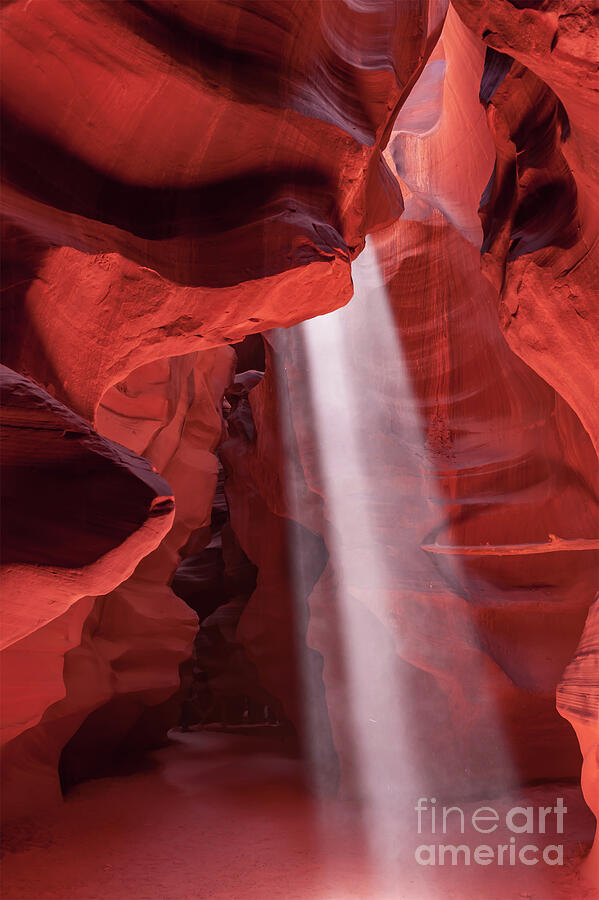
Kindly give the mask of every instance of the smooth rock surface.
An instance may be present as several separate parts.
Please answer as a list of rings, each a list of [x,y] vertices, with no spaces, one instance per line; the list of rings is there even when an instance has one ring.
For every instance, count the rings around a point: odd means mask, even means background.
[[[138,367],[154,359],[239,340],[247,333],[296,322],[347,303],[351,295],[349,261],[362,248],[365,233],[392,221],[401,211],[401,193],[381,155],[392,121],[437,40],[447,3],[430,0],[407,5],[380,0],[366,8],[334,0],[322,3],[260,2],[259,10],[243,3],[31,3],[21,0],[3,10],[3,210],[7,216],[4,362],[31,376],[91,420],[103,393]]]
[[[119,755],[161,742],[178,715],[179,665],[191,656],[191,645],[197,629],[197,616],[168,586],[179,560],[179,550],[193,531],[209,522],[218,464],[213,453],[223,433],[221,397],[232,376],[233,351],[227,347],[154,363],[137,372],[105,397],[98,418],[102,431],[144,453],[169,480],[178,503],[173,526],[164,540],[138,564],[133,574],[113,590],[95,599],[87,596],[57,620],[41,628],[11,648],[4,684],[9,705],[3,722],[11,728],[3,754],[3,806],[8,818],[55,801],[60,797],[59,770],[64,787],[110,768]],[[23,703],[34,699],[36,716],[23,721]],[[145,460],[139,461],[159,484],[164,483]],[[43,652],[44,667],[35,665]]]

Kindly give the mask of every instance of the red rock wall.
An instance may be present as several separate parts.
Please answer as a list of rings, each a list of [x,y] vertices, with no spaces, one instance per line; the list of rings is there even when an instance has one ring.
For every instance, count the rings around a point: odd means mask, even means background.
[[[381,155],[392,119],[435,43],[446,4],[427,0],[406,6],[379,0],[365,11],[334,0],[313,3],[261,2],[260,13],[242,3],[49,2],[34,5],[24,1],[8,5],[3,12],[4,210],[10,221],[6,254],[12,291],[5,297],[4,360],[32,377],[91,420],[105,390],[151,359],[219,345],[276,325],[287,325],[347,303],[351,295],[349,263],[362,246],[364,234],[398,216],[402,197]]]
[[[577,736],[583,758],[581,778],[582,789],[586,800],[595,817],[599,820],[599,620],[599,598],[596,598],[590,609],[576,653],[566,669],[557,691],[557,709],[571,723]],[[596,884],[599,879],[599,834],[597,832],[592,850],[585,864],[591,882]]]
[[[64,653],[78,644],[81,626],[91,607],[90,594],[110,591],[130,575],[141,558],[156,548],[173,523],[174,505],[171,488],[144,459],[94,432],[88,424],[27,379],[2,366],[2,447],[3,605],[2,628],[2,744],[36,724],[52,703],[65,695],[62,671]]]
[[[146,461],[111,441],[103,439],[85,422],[29,380],[7,368],[1,366],[3,479],[2,483],[3,577],[6,593],[2,632],[2,647],[6,647],[54,619],[85,593],[113,588],[130,573],[139,559],[156,547],[172,523],[174,507],[171,488]]]
[[[496,52],[489,76],[481,87],[491,131],[497,145],[497,168],[483,203],[486,263],[501,290],[501,322],[510,347],[550,383],[575,409],[597,448],[599,396],[594,346],[599,320],[596,287],[599,276],[597,241],[599,233],[599,161],[596,130],[599,46],[596,4],[551,0],[538,9],[534,5],[458,0],[454,5],[465,23]]]
[[[438,49],[397,121],[388,149],[401,177],[406,208],[401,220],[373,240],[386,298],[367,288],[339,315],[351,362],[349,391],[366,394],[356,425],[358,443],[369,448],[370,477],[364,507],[382,548],[383,586],[378,575],[349,587],[371,649],[373,673],[381,653],[398,672],[397,692],[406,691],[412,757],[421,760],[436,789],[474,791],[516,780],[574,777],[580,768],[578,748],[555,710],[555,687],[574,650],[597,584],[597,459],[580,412],[511,350],[502,333],[502,294],[481,269],[479,249],[483,237],[476,206],[494,165],[495,152],[477,94],[484,63],[484,48],[451,13]],[[329,370],[307,357],[302,327],[273,334],[270,373],[250,395],[257,438],[230,450],[232,521],[246,550],[265,576],[239,625],[238,634],[264,678],[274,679],[273,646],[285,656],[294,645],[276,623],[280,607],[293,609],[293,591],[282,592],[272,569],[272,556],[285,516],[326,537],[334,526],[325,513],[331,487],[322,477],[313,399],[306,395],[308,374],[320,384]],[[348,732],[351,702],[344,692],[343,650],[339,643],[339,613],[334,597],[339,578],[332,559],[307,599],[311,614],[306,645],[324,659],[324,688],[342,772],[351,782],[353,763]],[[395,326],[403,370],[383,371],[385,356],[377,351],[368,317],[386,314]],[[269,511],[271,541],[258,541],[252,523],[256,492]],[[390,722],[374,685],[369,700],[372,721]],[[341,446],[335,478],[352,478]],[[292,711],[297,704],[290,679],[280,683]],[[341,394],[326,407],[333,418],[344,400]],[[291,423],[284,423],[286,393],[290,397]],[[399,440],[404,450],[390,457],[390,445]],[[346,547],[347,557],[362,552],[358,544]],[[466,192],[460,193],[465,170],[470,176]]]
[[[166,729],[176,722],[180,664],[189,658],[198,618],[168,586],[190,533],[209,523],[217,471],[215,450],[223,433],[221,397],[232,376],[233,350],[225,347],[148,364],[106,394],[98,412],[99,430],[144,455],[168,478],[177,503],[175,519],[170,512],[157,540],[146,541],[136,558],[126,557],[131,576],[123,581],[123,570],[111,582],[117,588],[99,597],[82,597],[63,614],[11,646],[3,658],[5,704],[1,717],[6,728],[3,757],[5,815],[22,814],[60,796],[59,769],[64,786],[109,769],[119,754],[163,740]],[[141,457],[128,453],[156,484],[168,486]],[[96,443],[114,448],[113,452],[127,453],[121,445],[96,436]],[[105,501],[113,513],[119,507],[104,481]],[[49,589],[46,583],[39,597],[49,603]],[[29,587],[29,608],[35,608]],[[81,500],[79,487],[73,502]],[[171,523],[167,536],[156,546]]]
[[[83,580],[53,608],[54,621],[44,626],[50,594],[24,608],[16,585],[9,585],[20,618],[31,620],[12,651],[9,696],[28,694],[32,712],[18,715],[17,730],[31,725],[47,710],[42,726],[29,732],[31,754],[14,745],[8,756],[29,773],[41,766],[40,785],[53,780],[57,754],[93,708],[102,709],[117,696],[139,695],[130,717],[174,692],[177,662],[187,654],[194,620],[165,586],[187,534],[207,517],[215,476],[211,451],[221,432],[214,392],[224,389],[224,373],[201,368],[213,358],[209,349],[271,326],[287,324],[346,303],[351,295],[350,260],[362,247],[365,233],[394,219],[401,210],[401,193],[381,155],[389,126],[437,39],[445,4],[423,2],[404,9],[384,0],[363,11],[338,3],[261,3],[259,16],[244,4],[53,2],[34,4],[23,1],[3,5],[2,99],[3,131],[3,360],[119,442],[149,456],[172,483],[178,504],[176,524],[168,539],[117,591],[95,602],[91,614],[89,597],[66,609],[80,595],[98,591],[97,581]],[[46,649],[51,681],[26,687],[23,674]],[[99,585],[106,591],[134,568],[144,550],[136,545],[119,576]],[[196,350],[206,351],[193,374],[188,357],[168,363],[152,362]],[[64,511],[53,504],[44,530],[55,533]],[[140,646],[128,646],[130,633],[145,635]],[[81,540],[95,546],[83,522]],[[118,532],[120,510],[113,507]]]
[[[395,670],[410,717],[401,730],[435,782],[466,791],[493,780],[566,777],[577,773],[580,758],[572,733],[555,712],[555,686],[574,651],[596,586],[597,556],[597,267],[596,20],[591,3],[456,0],[439,43],[445,2],[347,4],[338,0],[246,3],[15,2],[3,6],[3,360],[16,374],[7,373],[11,445],[9,494],[15,555],[8,560],[13,645],[5,652],[9,734],[5,763],[14,787],[7,805],[22,809],[24,785],[34,804],[58,793],[57,766],[67,782],[98,770],[100,758],[162,734],[194,630],[194,618],[167,586],[180,547],[209,514],[216,473],[212,452],[221,438],[220,400],[230,374],[230,352],[222,345],[342,307],[352,295],[350,265],[374,231],[368,250],[381,278],[341,314],[356,408],[356,440],[370,451],[364,502],[386,575],[368,572],[349,585],[350,603],[375,654],[372,671]],[[334,591],[344,584],[331,549],[336,542],[349,558],[363,549],[332,530],[330,485],[323,478],[307,381],[305,332],[295,328],[270,336],[269,374],[250,396],[254,422],[233,430],[224,450],[233,527],[259,572],[258,585],[237,632],[266,689],[279,698],[305,738],[319,728],[323,781],[351,787],[356,767],[348,727],[352,712]],[[398,342],[394,368],[387,370],[369,318],[381,315]],[[364,695],[374,723],[387,720],[386,693],[374,676]],[[173,514],[159,499],[173,493],[177,502],[176,525],[153,553]],[[82,484],[64,476],[66,467],[92,473]],[[173,487],[167,487],[136,454],[145,454]],[[341,447],[338,478],[353,476]]]
[[[262,3],[259,16],[244,4],[22,2],[3,4],[3,284],[3,360],[112,437],[151,459],[173,484],[179,506],[174,531],[121,588],[93,604],[67,596],[53,610],[54,621],[42,627],[47,616],[28,598],[29,635],[10,652],[16,683],[7,689],[30,695],[32,712],[18,718],[18,729],[30,726],[47,710],[42,726],[29,732],[31,755],[13,745],[12,760],[29,772],[41,765],[40,788],[53,777],[58,752],[93,708],[101,709],[118,695],[140,694],[131,721],[142,707],[174,692],[176,663],[187,654],[193,619],[165,587],[184,537],[206,517],[215,475],[209,453],[220,433],[213,406],[215,385],[222,393],[221,373],[190,370],[187,362],[152,363],[177,354],[206,351],[254,332],[336,308],[351,297],[350,260],[362,247],[365,233],[392,220],[401,211],[401,194],[381,156],[391,122],[431,50],[442,23],[444,3],[423,2],[404,9],[384,0],[363,11],[338,3]],[[53,677],[44,685],[25,686],[23,673],[45,649]],[[137,562],[143,551],[136,547],[121,574],[101,588],[113,587]],[[128,646],[131,631],[145,635],[143,646]],[[45,530],[53,530],[61,511],[54,505]],[[78,595],[97,591],[97,583],[87,580]],[[66,700],[60,676],[65,653]]]

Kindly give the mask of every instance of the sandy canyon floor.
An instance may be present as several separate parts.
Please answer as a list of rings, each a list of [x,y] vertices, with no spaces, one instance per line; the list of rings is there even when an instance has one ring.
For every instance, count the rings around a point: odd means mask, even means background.
[[[373,874],[366,858],[358,817],[351,803],[337,801],[317,810],[303,784],[301,763],[277,737],[192,731],[188,733],[172,732],[170,745],[149,755],[147,767],[135,773],[86,782],[70,793],[59,816],[46,821],[24,822],[5,833],[3,900],[204,900],[264,900],[269,897],[284,900],[434,900],[574,900],[598,896],[577,869],[592,834],[592,819],[575,785],[546,785],[521,791],[517,798],[495,798],[492,805],[499,810],[513,804],[538,806],[562,796],[568,808],[563,866],[470,866],[420,867],[413,860],[413,850],[398,838],[398,854],[404,854],[396,883],[383,885]]]

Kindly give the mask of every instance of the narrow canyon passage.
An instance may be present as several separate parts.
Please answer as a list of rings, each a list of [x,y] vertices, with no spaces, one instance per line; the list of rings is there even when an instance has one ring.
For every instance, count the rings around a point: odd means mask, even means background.
[[[3,847],[1,900],[590,900],[599,887],[599,147],[599,0],[5,0],[0,3],[2,316],[0,382],[1,440],[0,805]]]
[[[543,900],[584,900],[595,895],[576,869],[581,846],[592,819],[576,786],[548,784],[517,793],[516,802],[538,806],[564,797],[569,819],[565,844],[568,866],[545,867],[540,876],[538,866],[506,865],[503,869],[456,866],[421,868],[414,863],[415,827],[411,842],[398,841],[393,853],[402,861],[402,876],[391,896],[377,880],[376,867],[370,868],[355,806],[337,800],[319,806],[307,793],[302,766],[291,746],[282,746],[280,739],[193,731],[171,731],[169,747],[150,753],[138,772],[87,782],[72,790],[62,810],[5,834],[3,896],[12,900],[188,900],[263,900],[267,897],[277,900],[411,900],[481,898]],[[488,799],[501,815],[514,801],[513,796]],[[493,835],[493,844],[510,840],[505,827]],[[448,828],[447,843],[460,843],[460,834]],[[555,842],[555,835],[546,834],[539,847]],[[470,815],[477,804],[465,804],[465,812]]]

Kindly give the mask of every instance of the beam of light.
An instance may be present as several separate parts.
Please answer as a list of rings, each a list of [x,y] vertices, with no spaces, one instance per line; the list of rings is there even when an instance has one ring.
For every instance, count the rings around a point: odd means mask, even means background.
[[[382,529],[394,498],[383,499],[385,479],[397,458],[397,447],[405,454],[419,425],[396,338],[394,325],[373,246],[369,242],[353,269],[355,295],[350,307],[303,323],[301,329],[304,344],[328,526],[327,543],[336,578],[339,629],[345,664],[351,766],[354,770],[366,844],[365,849],[382,890],[392,890],[400,880],[401,812],[405,795],[420,794],[418,772],[404,738],[410,726],[396,651],[390,643],[373,646],[379,624],[389,623],[389,594],[394,588],[387,558],[388,549]],[[400,397],[405,416],[397,443],[386,440],[394,405]],[[360,339],[360,346],[352,346],[352,337]]]
[[[428,446],[422,411],[434,405],[435,397],[418,400],[412,387],[414,348],[421,344],[420,361],[425,368],[442,334],[428,327],[426,313],[435,297],[424,298],[419,334],[410,336],[411,356],[405,356],[372,238],[352,267],[354,297],[346,307],[274,335],[276,388],[284,408],[280,408],[286,470],[287,505],[292,518],[311,528],[309,490],[322,496],[329,564],[314,587],[306,585],[301,547],[290,546],[298,603],[304,609],[309,595],[310,622],[300,650],[304,660],[304,718],[316,786],[328,784],[322,773],[329,766],[318,708],[320,686],[308,658],[316,650],[324,659],[323,677],[335,746],[339,755],[342,785],[349,785],[355,815],[360,817],[363,844],[359,852],[369,859],[372,877],[363,900],[424,900],[446,896],[434,870],[414,867],[417,798],[436,794],[435,780],[462,768],[462,781],[451,798],[459,803],[470,777],[467,760],[482,724],[490,769],[512,776],[515,768],[504,734],[500,696],[512,686],[489,657],[472,615],[471,597],[464,597],[464,584],[471,583],[464,568],[469,547],[450,551],[426,537],[438,533],[450,501],[440,486],[442,480]],[[415,161],[425,154],[419,140],[440,130],[444,117],[461,116],[461,107],[445,106],[447,62],[432,58],[395,123],[401,140],[389,145],[400,175],[420,194],[407,194],[405,218],[429,220],[435,206],[472,244],[481,245],[478,199],[490,173],[495,150],[482,142],[478,155],[480,165],[466,200],[462,182],[455,197],[441,172],[436,181],[428,170],[423,182]],[[391,254],[396,263],[414,250],[393,230],[376,242],[382,255]],[[450,48],[462,48],[460,23],[449,13],[446,28]],[[334,825],[324,804],[321,825],[324,855]],[[432,748],[421,743],[436,740],[437,769],[431,772]],[[473,96],[470,117],[477,124],[478,100]],[[345,900],[343,888],[321,896]],[[454,733],[455,725],[469,723],[464,734]],[[457,62],[451,55],[447,67],[455,74]],[[414,303],[408,287],[404,300]]]
[[[400,883],[407,900],[424,900],[443,895],[435,886],[435,871],[416,871],[417,884],[406,886],[409,870],[414,878],[413,841],[416,824],[414,804],[420,796],[431,796],[431,779],[424,760],[417,757],[415,735],[428,708],[428,697],[412,695],[422,668],[421,652],[429,653],[437,684],[447,680],[455,654],[455,680],[465,673],[469,683],[477,682],[483,702],[492,704],[491,678],[467,602],[450,585],[458,583],[459,556],[445,560],[441,575],[421,542],[428,526],[419,531],[419,517],[425,507],[438,522],[444,505],[437,486],[437,473],[427,451],[419,403],[414,395],[374,245],[367,239],[366,248],[353,265],[354,298],[345,308],[306,322],[278,336],[282,359],[292,360],[288,368],[275,368],[281,402],[289,513],[299,522],[307,522],[301,458],[309,455],[310,487],[323,497],[328,565],[310,598],[311,618],[303,653],[322,648],[322,607],[319,613],[318,587],[324,582],[336,612],[327,614],[338,630],[343,673],[332,675],[326,647],[323,651],[327,703],[338,703],[332,721],[334,742],[340,756],[342,784],[348,784],[360,818],[364,857],[369,860],[372,877],[370,898],[396,897]],[[312,675],[306,675],[304,687],[305,721],[313,763],[322,759],[322,722],[312,715],[314,692]],[[303,604],[309,594],[302,571],[301,551],[291,546],[292,566]],[[508,760],[500,715],[496,710],[495,754]],[[420,629],[430,648],[414,650],[414,633]],[[449,737],[447,752],[455,756],[462,736]],[[427,722],[422,733],[435,732],[435,721]],[[343,700],[343,727],[339,727],[339,700]],[[343,691],[333,682],[337,676],[344,679]],[[323,831],[331,831],[331,822],[323,819]]]

